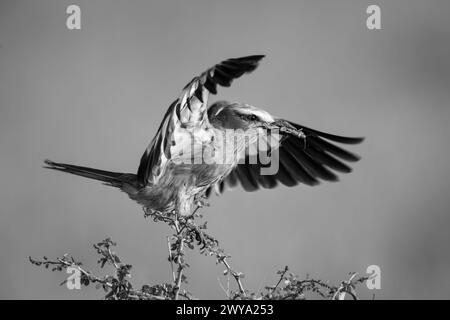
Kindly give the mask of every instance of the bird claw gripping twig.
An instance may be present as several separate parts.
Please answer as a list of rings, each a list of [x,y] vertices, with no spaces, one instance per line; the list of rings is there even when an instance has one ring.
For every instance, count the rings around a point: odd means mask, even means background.
[[[304,145],[302,149],[306,150],[307,142],[307,136],[304,132],[302,128],[298,129],[284,126],[280,128],[280,131],[294,136],[297,137],[302,140]]]
[[[304,133],[302,128],[299,129],[287,127],[288,126],[282,126],[281,128],[280,126],[280,131],[286,133],[293,135],[299,138],[305,139],[306,137],[305,133]]]

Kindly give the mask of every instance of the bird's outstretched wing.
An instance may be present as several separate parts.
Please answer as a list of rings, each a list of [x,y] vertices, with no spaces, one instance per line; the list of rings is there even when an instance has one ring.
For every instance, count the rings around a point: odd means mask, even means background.
[[[337,181],[338,178],[335,172],[349,173],[352,169],[344,162],[357,162],[360,157],[342,148],[334,143],[349,144],[357,144],[363,141],[363,138],[345,137],[322,132],[289,122],[293,126],[304,133],[306,137],[304,138],[289,135],[282,139],[277,153],[272,153],[271,161],[278,161],[278,171],[272,175],[262,175],[261,172],[262,167],[270,167],[271,163],[263,166],[261,163],[252,164],[246,159],[245,163],[238,164],[236,168],[231,171],[231,173],[215,185],[207,190],[208,197],[214,189],[218,193],[222,193],[226,186],[232,187],[236,186],[239,182],[246,191],[257,191],[260,187],[272,189],[280,183],[289,187],[294,186],[301,183],[312,186],[319,184],[320,180],[333,181]]]
[[[161,174],[166,162],[171,159],[170,147],[177,143],[174,140],[174,132],[176,128],[181,127],[187,128],[200,127],[208,121],[207,112],[207,100],[210,93],[217,94],[217,85],[229,87],[233,80],[256,69],[260,60],[265,56],[261,55],[254,55],[245,57],[229,59],[217,64],[191,80],[184,88],[179,97],[171,104],[164,117],[156,135],[147,148],[141,159],[138,171],[138,180],[141,186],[145,186],[150,182],[155,182]]]

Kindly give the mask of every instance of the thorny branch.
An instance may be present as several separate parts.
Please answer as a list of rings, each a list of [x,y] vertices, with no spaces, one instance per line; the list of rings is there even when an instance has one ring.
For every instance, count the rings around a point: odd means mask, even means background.
[[[222,264],[225,268],[223,273],[227,278],[227,290],[223,287],[219,279],[219,283],[228,299],[278,299],[282,300],[297,299],[305,299],[308,292],[314,293],[325,299],[336,300],[344,300],[347,293],[353,299],[358,299],[355,286],[366,281],[369,277],[357,277],[357,273],[351,273],[349,280],[341,282],[340,286],[333,286],[324,281],[307,278],[299,279],[296,275],[289,273],[287,265],[283,270],[278,271],[279,279],[275,285],[265,287],[264,291],[259,293],[245,290],[242,281],[244,274],[233,269],[228,260],[230,256],[219,246],[219,242],[206,232],[208,223],[196,224],[194,219],[203,217],[196,211],[205,204],[200,202],[192,215],[182,216],[175,214],[164,214],[159,212],[144,210],[144,216],[152,218],[156,222],[163,222],[169,225],[175,232],[167,238],[168,258],[171,267],[172,277],[171,283],[167,283],[152,285],[145,284],[139,289],[134,288],[129,280],[132,265],[123,263],[119,257],[113,250],[116,245],[112,240],[108,238],[94,245],[94,248],[100,256],[98,262],[102,268],[107,264],[115,270],[114,275],[97,276],[82,267],[82,264],[67,254],[55,260],[50,260],[46,257],[40,260],[29,259],[31,263],[49,268],[53,271],[65,271],[69,266],[79,271],[81,285],[86,286],[96,283],[96,288],[102,288],[106,293],[104,298],[110,300],[138,300],[194,299],[193,295],[182,287],[188,283],[184,272],[190,266],[185,260],[185,249],[199,248],[200,253],[205,255],[214,256],[217,264]],[[229,282],[230,276],[234,278],[238,291],[229,291]],[[67,284],[67,279],[60,284]]]
[[[144,285],[139,289],[135,289],[129,281],[131,265],[122,263],[120,259],[115,253],[111,251],[111,247],[117,245],[108,238],[94,245],[94,247],[100,256],[98,262],[102,268],[107,264],[113,266],[115,270],[115,275],[106,275],[102,277],[95,276],[93,273],[83,268],[81,262],[77,262],[74,258],[65,253],[62,257],[55,260],[49,260],[46,256],[41,260],[36,260],[29,257],[31,263],[38,266],[43,266],[48,269],[49,267],[53,271],[65,271],[68,267],[72,267],[80,272],[80,284],[88,287],[91,283],[95,283],[98,289],[102,288],[106,293],[104,298],[108,300],[160,300],[167,299],[170,294],[171,289],[169,285],[165,284],[152,286]],[[64,280],[60,285],[66,284],[69,280]]]
[[[171,264],[175,286],[175,298],[178,298],[177,292],[180,290],[181,286],[185,279],[183,276],[183,270],[190,265],[184,263],[184,244],[191,249],[194,249],[195,244],[200,245],[200,252],[211,256],[215,256],[216,262],[224,265],[226,269],[224,275],[231,274],[235,280],[239,290],[239,295],[246,296],[246,292],[241,281],[244,276],[243,273],[235,271],[227,260],[230,256],[224,253],[223,249],[219,247],[219,243],[216,239],[205,232],[207,227],[205,223],[197,226],[194,222],[195,218],[202,217],[197,213],[199,205],[192,215],[185,217],[174,214],[169,216],[158,212],[154,212],[145,211],[145,217],[151,217],[155,222],[160,221],[168,223],[175,230],[175,234],[170,238],[168,238],[169,252],[169,260]],[[178,267],[175,275],[174,263]]]
[[[325,299],[334,300],[344,300],[347,293],[355,300],[359,300],[356,291],[356,286],[361,283],[367,281],[370,277],[362,277],[356,278],[358,274],[356,273],[350,273],[350,277],[348,281],[344,281],[338,286],[334,286],[321,280],[311,279],[307,275],[306,279],[300,279],[295,275],[291,273],[288,273],[288,266],[276,273],[281,276],[275,286],[269,286],[265,288],[266,292],[261,295],[261,299],[285,300],[300,299],[306,299],[306,293],[311,292]],[[281,287],[280,284],[284,284]]]

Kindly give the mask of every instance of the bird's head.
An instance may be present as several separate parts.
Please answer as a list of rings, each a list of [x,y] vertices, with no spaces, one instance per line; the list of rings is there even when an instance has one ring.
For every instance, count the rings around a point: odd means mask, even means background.
[[[215,103],[209,108],[208,113],[209,119],[212,124],[220,126],[221,128],[230,129],[240,129],[244,130],[255,129],[262,129],[279,130],[282,132],[290,134],[296,134],[295,129],[290,123],[282,119],[273,116],[266,111],[248,104],[238,103],[232,103],[225,101],[220,101]]]

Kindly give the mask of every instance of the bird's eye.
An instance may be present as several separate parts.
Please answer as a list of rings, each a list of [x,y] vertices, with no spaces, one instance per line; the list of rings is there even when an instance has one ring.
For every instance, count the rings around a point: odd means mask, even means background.
[[[250,115],[248,115],[247,118],[249,121],[254,121],[258,120],[258,117],[256,115],[252,114]]]

